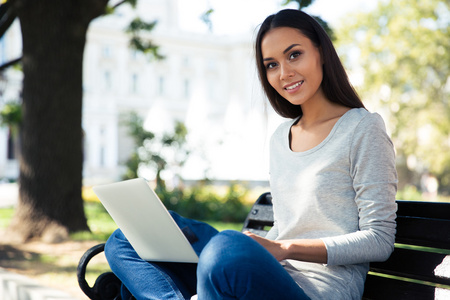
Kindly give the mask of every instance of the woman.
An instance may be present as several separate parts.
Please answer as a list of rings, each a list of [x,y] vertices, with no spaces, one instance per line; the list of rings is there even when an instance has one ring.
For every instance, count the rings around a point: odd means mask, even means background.
[[[256,60],[263,88],[273,107],[280,115],[292,119],[278,126],[271,140],[270,178],[275,224],[264,239],[248,232],[244,234],[232,231],[217,233],[206,225],[173,215],[180,227],[189,226],[198,236],[199,242],[192,244],[200,256],[198,265],[166,264],[144,262],[137,256],[119,230],[108,241],[105,252],[112,269],[137,299],[187,299],[197,292],[200,300],[213,299],[361,299],[365,279],[370,261],[381,261],[388,258],[393,249],[395,230],[395,198],[397,181],[393,147],[380,116],[368,112],[351,86],[344,69],[328,36],[317,22],[305,13],[295,10],[284,10],[267,18],[260,27],[256,41]]]

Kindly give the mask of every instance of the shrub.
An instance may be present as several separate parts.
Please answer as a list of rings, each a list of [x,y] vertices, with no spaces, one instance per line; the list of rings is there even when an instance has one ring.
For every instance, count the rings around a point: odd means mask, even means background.
[[[185,217],[201,220],[212,220],[226,222],[243,222],[251,207],[245,200],[248,190],[240,185],[233,183],[228,187],[227,191],[224,195],[220,195],[214,187],[207,185],[200,185],[184,190],[176,189],[172,191],[162,190],[157,193],[162,201],[169,210],[173,210],[179,213]]]

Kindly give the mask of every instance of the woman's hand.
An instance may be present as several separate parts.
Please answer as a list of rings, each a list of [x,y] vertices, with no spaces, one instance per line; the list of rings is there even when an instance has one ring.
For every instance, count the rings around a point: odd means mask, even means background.
[[[287,250],[284,246],[282,241],[275,241],[266,239],[254,234],[249,231],[245,231],[244,234],[250,237],[256,241],[260,244],[267,250],[279,261],[286,259],[288,257]]]
[[[327,252],[326,247],[322,240],[318,239],[304,239],[282,240],[270,240],[263,238],[248,231],[243,232],[259,243],[275,257],[279,261],[286,259],[291,259],[310,262],[321,263],[327,263]]]

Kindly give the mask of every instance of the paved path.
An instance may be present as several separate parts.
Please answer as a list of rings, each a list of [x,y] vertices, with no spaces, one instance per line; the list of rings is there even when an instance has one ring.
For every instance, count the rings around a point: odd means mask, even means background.
[[[3,300],[80,300],[63,291],[44,286],[25,276],[10,272],[0,267],[0,299]],[[0,208],[15,206],[18,200],[18,188],[17,184],[5,183],[0,183]]]
[[[0,269],[0,299],[5,300],[80,300],[62,291],[43,286],[33,280],[21,275],[9,272],[1,268]]]
[[[0,208],[15,206],[18,200],[18,185],[15,183],[0,183]]]

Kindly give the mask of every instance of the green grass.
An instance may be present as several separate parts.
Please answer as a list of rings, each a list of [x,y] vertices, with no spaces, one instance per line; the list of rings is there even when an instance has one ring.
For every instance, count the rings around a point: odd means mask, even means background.
[[[221,231],[229,229],[234,230],[241,231],[243,224],[244,223],[229,223],[214,221],[206,220],[202,222],[204,222],[207,223],[218,230],[219,231]]]
[[[85,213],[88,220],[88,225],[92,232],[80,232],[71,234],[71,239],[79,241],[95,240],[98,241],[105,241],[117,227],[117,226],[101,204],[97,202],[85,202]],[[211,220],[203,220],[207,223],[214,227],[218,230],[221,231],[229,229],[240,231],[242,228],[242,223],[229,223]],[[14,207],[8,208],[0,208],[0,229],[6,229],[12,219],[14,212]]]
[[[85,211],[86,217],[88,221],[88,225],[92,232],[80,232],[72,234],[71,237],[74,240],[91,240],[106,241],[111,234],[117,227],[113,220],[101,204],[97,202],[85,202]]]
[[[20,270],[26,270],[29,277],[32,270],[36,270],[34,273],[35,279],[45,282],[57,282],[59,285],[73,288],[77,293],[81,293],[74,278],[76,273],[77,265],[81,255],[77,252],[76,256],[71,256],[74,254],[58,253],[37,253],[14,262],[14,267]],[[117,227],[117,226],[103,207],[99,202],[85,202],[85,212],[91,232],[81,232],[75,233],[70,236],[71,240],[77,242],[86,242],[93,244],[105,242],[110,235]],[[91,260],[86,271],[86,280],[91,287],[99,275],[110,270],[103,253]],[[12,219],[14,212],[14,208],[0,208],[0,230],[6,229]],[[206,221],[211,225],[220,231],[227,229],[232,229],[240,231],[242,227],[242,223],[228,223],[213,221]]]
[[[0,230],[5,229],[9,224],[12,218],[14,213],[14,208],[12,207],[8,207],[10,208],[0,208]]]
[[[85,211],[88,222],[89,227],[91,230],[91,232],[81,232],[72,234],[71,237],[74,240],[91,240],[106,241],[111,234],[117,227],[117,226],[110,216],[101,204],[97,202],[86,202],[85,205]],[[240,231],[242,228],[243,223],[229,223],[211,220],[204,220],[204,221],[220,231],[224,230],[229,229]]]

